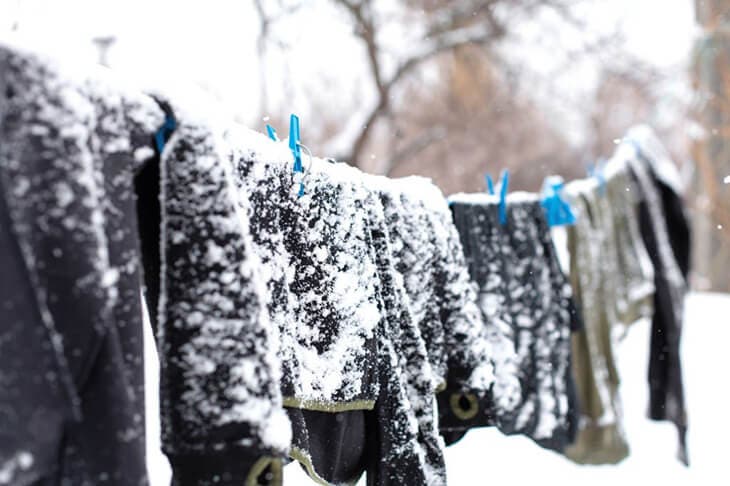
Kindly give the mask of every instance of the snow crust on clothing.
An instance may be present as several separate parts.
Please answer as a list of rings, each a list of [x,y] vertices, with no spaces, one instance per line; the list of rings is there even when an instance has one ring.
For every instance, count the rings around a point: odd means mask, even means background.
[[[288,406],[336,411],[343,402],[373,409],[389,445],[381,454],[393,461],[378,473],[397,479],[399,484],[440,484],[444,481],[442,443],[437,431],[434,389],[445,379],[450,366],[465,375],[459,385],[486,392],[493,382],[490,342],[485,339],[471,281],[460,254],[459,240],[442,193],[428,180],[417,178],[393,181],[371,176],[347,166],[304,157],[304,196],[298,197],[298,182],[292,174],[292,157],[288,147],[240,127],[228,130],[227,139],[234,151],[231,157],[240,190],[249,193],[249,214],[254,242],[265,273],[271,298],[268,309],[281,334],[281,352],[284,370],[282,388]],[[416,263],[434,282],[418,282],[419,272],[408,267]]]
[[[241,127],[229,130],[228,139],[235,148],[232,158],[240,189],[248,193],[251,203],[250,217],[255,244],[267,276],[272,320],[279,323],[284,371],[282,388],[290,406],[337,411],[342,404],[373,410],[380,430],[379,469],[371,472],[387,484],[444,484],[443,445],[438,435],[434,411],[435,380],[425,342],[420,329],[410,313],[411,307],[401,274],[396,271],[391,246],[392,241],[382,203],[367,183],[368,177],[356,170],[317,159],[305,159],[304,196],[298,197],[298,185],[293,178],[291,153],[282,145]],[[305,446],[312,431],[298,431],[295,435],[306,438],[296,447]]]
[[[376,409],[381,437],[381,462],[376,471],[372,472],[374,484],[414,484],[441,485],[446,484],[445,467],[443,456],[444,445],[438,433],[435,402],[435,375],[429,359],[427,345],[416,322],[410,312],[411,306],[401,275],[397,272],[391,246],[392,242],[385,213],[377,195],[371,192],[368,196],[372,202],[367,206],[372,228],[372,251],[377,260],[384,325],[379,344],[379,361],[383,366],[381,370],[381,391]]]
[[[374,358],[375,336],[381,317],[378,305],[376,264],[370,254],[368,226],[363,204],[366,194],[361,186],[332,178],[325,172],[311,168],[306,176],[304,197],[298,197],[298,186],[293,179],[291,153],[277,151],[279,145],[242,127],[229,129],[227,137],[233,151],[230,155],[236,174],[236,182],[240,193],[247,193],[251,204],[248,209],[255,250],[261,262],[269,295],[268,314],[280,333],[279,355],[283,364],[282,390],[288,401],[302,408],[336,407],[345,403],[355,404],[361,402],[360,408],[371,409],[378,391],[374,373],[376,364]]]
[[[523,434],[550,448],[561,449],[569,439],[572,416],[570,364],[570,330],[573,317],[571,313],[572,304],[570,288],[559,264],[537,195],[520,192],[507,200],[507,224],[499,223],[499,199],[491,196],[456,195],[450,199],[455,221],[460,234],[470,273],[479,288],[479,303],[486,328],[494,342],[493,348],[502,352],[494,358],[496,379],[489,412],[496,425],[506,434]]]
[[[536,194],[516,193],[513,199],[508,199],[507,216],[507,239],[502,248],[506,253],[508,270],[511,277],[507,284],[509,305],[516,342],[516,350],[520,363],[519,375],[523,392],[521,408],[516,415],[508,414],[498,418],[498,426],[507,433],[523,433],[551,448],[560,449],[570,440],[568,431],[571,411],[568,389],[572,380],[570,366],[570,351],[572,292],[569,283],[560,268],[543,211]]]
[[[279,385],[281,373],[278,351],[278,329],[271,324],[266,309],[265,289],[250,233],[245,194],[237,190],[222,127],[200,112],[173,105],[179,126],[165,148],[161,159],[162,249],[162,274],[158,340],[161,358],[161,391],[163,447],[167,453],[212,453],[234,446],[244,446],[254,454],[282,454],[289,449],[291,438],[289,422],[283,409]],[[238,432],[230,432],[232,427],[244,427]]]
[[[397,270],[403,276],[410,303],[411,314],[418,324],[424,337],[437,384],[472,392],[486,393],[494,383],[493,348],[485,333],[476,301],[476,288],[469,275],[460,241],[444,196],[429,178],[409,177],[395,180],[373,177],[374,185],[381,189],[381,201],[385,207]]]

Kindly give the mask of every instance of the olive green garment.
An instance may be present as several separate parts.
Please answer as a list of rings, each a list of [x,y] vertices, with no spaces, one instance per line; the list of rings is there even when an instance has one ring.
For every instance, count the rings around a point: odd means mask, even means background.
[[[619,380],[614,357],[612,327],[618,321],[616,305],[619,288],[623,287],[616,277],[618,273],[618,258],[614,243],[611,237],[613,221],[609,206],[598,201],[599,197],[605,197],[605,188],[600,188],[592,181],[578,181],[565,188],[572,207],[577,215],[577,223],[568,230],[568,246],[571,258],[570,267],[570,277],[576,300],[584,319],[584,328],[573,336],[573,369],[580,406],[580,418],[578,434],[575,443],[565,449],[565,456],[578,463],[601,464],[618,462],[627,456],[629,452],[622,425],[619,391]]]
[[[638,221],[638,203],[640,196],[639,190],[630,175],[626,164],[614,161],[615,170],[608,174],[603,195],[597,199],[602,214],[611,213],[610,221],[606,221],[607,249],[615,254],[614,260],[617,265],[614,271],[616,316],[619,322],[627,327],[642,318],[651,318],[653,314],[654,278],[654,269],[640,232]]]

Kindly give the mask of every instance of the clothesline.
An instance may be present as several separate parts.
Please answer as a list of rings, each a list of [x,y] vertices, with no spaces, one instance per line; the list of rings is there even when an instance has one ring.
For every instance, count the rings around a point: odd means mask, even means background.
[[[372,485],[446,484],[443,449],[475,427],[494,426],[506,434],[520,434],[579,463],[616,463],[629,453],[620,418],[620,401],[611,333],[641,318],[653,318],[650,366],[651,419],[674,421],[680,433],[680,456],[686,463],[686,417],[678,352],[688,253],[688,228],[666,153],[647,127],[632,129],[604,170],[604,180],[570,181],[562,191],[578,217],[568,231],[570,271],[561,269],[539,194],[509,193],[502,208],[498,197],[483,194],[446,196],[426,177],[390,179],[312,157],[301,193],[289,148],[186,99],[122,90],[106,78],[67,72],[45,57],[0,45],[0,249],[7,278],[0,283],[0,305],[9,310],[8,339],[0,340],[0,355],[8,393],[0,397],[0,409],[12,411],[6,441],[0,444],[0,477],[14,483],[44,476],[72,483],[136,484],[146,482],[144,448],[141,280],[155,330],[160,360],[162,443],[177,485],[211,484],[218,480],[280,485],[283,462],[296,459],[319,484],[353,483],[365,473]],[[43,438],[26,423],[45,422]],[[31,371],[37,380],[22,380]]]

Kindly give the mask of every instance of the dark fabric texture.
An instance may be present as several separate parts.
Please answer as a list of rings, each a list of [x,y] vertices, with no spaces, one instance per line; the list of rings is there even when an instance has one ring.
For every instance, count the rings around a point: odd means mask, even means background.
[[[550,233],[540,204],[534,196],[516,195],[508,199],[506,225],[500,225],[497,202],[491,198],[453,197],[451,206],[472,277],[480,289],[479,302],[488,331],[499,336],[506,350],[514,349],[514,353],[501,358],[503,365],[495,367],[496,380],[493,392],[487,399],[471,404],[470,397],[457,395],[442,398],[442,427],[450,441],[459,438],[459,420],[463,420],[466,427],[477,425],[496,425],[504,434],[524,434],[545,448],[560,451],[574,439],[577,405],[570,365],[571,330],[581,326],[569,284],[560,267]],[[516,377],[520,383],[511,382]]]
[[[0,179],[0,263],[3,269],[3,277],[0,281],[0,311],[3,321],[3,332],[0,341],[0,388],[4,391],[0,396],[0,470],[4,471],[0,482],[24,485],[57,475],[57,460],[64,424],[74,419],[74,396],[68,395],[76,391],[63,381],[64,363],[59,361],[54,348],[52,329],[48,328],[42,314],[48,311],[42,308],[15,237],[11,230],[12,223],[5,202],[6,192]]]
[[[685,464],[689,463],[686,440],[687,416],[684,393],[680,348],[683,319],[684,301],[687,290],[687,276],[689,271],[690,249],[690,228],[681,197],[651,171],[651,161],[640,153],[632,165],[633,172],[643,196],[639,205],[639,218],[641,234],[655,269],[655,291],[654,303],[655,313],[652,320],[651,343],[648,375],[650,392],[649,417],[653,420],[665,420],[673,422],[678,430],[679,444],[678,458]]]
[[[170,458],[174,474],[171,486],[270,486],[281,485],[283,477],[282,470],[283,465],[281,457],[253,456],[248,447],[229,447],[224,451],[211,454],[176,455]]]
[[[368,482],[372,484],[441,484],[445,481],[443,457],[434,418],[434,376],[422,332],[410,314],[409,300],[392,256],[392,242],[381,202],[363,179],[362,174],[342,166],[312,160],[304,178],[304,195],[300,197],[293,177],[290,151],[258,134],[232,128],[226,136],[234,151],[232,158],[240,191],[247,193],[251,205],[248,209],[255,250],[265,270],[270,298],[268,310],[282,337],[283,382],[284,403],[293,419],[293,457],[303,464],[315,480],[335,483],[340,475],[356,477],[363,462],[357,460],[357,450],[365,447]],[[324,456],[319,449],[321,445],[340,442],[343,432],[353,441],[354,451],[338,458],[332,449]],[[364,435],[359,423],[350,422],[361,410],[365,419]],[[342,419],[342,428],[324,426]],[[309,412],[321,412],[334,415],[329,417]]]
[[[277,356],[277,335],[265,313],[265,299],[258,260],[253,252],[248,220],[244,209],[249,204],[243,194],[237,192],[221,129],[204,118],[205,114],[172,105],[178,126],[162,152],[160,166],[161,222],[161,270],[158,324],[158,347],[161,359],[160,392],[163,449],[173,465],[174,481],[178,484],[214,484],[215,478],[225,477],[232,484],[244,484],[255,471],[248,469],[268,458],[282,458],[290,446],[290,426],[284,411],[279,386],[280,368]],[[279,484],[281,477],[269,474],[272,484]]]
[[[3,480],[11,484],[72,485],[141,485],[147,483],[145,459],[140,233],[145,234],[146,266],[155,277],[163,269],[161,282],[151,278],[147,296],[153,304],[159,295],[161,315],[158,335],[162,367],[163,444],[175,470],[175,480],[181,484],[211,484],[223,477],[250,484],[280,484],[275,461],[288,447],[288,423],[280,400],[276,361],[255,275],[256,264],[249,257],[246,220],[240,217],[228,165],[215,158],[219,140],[190,122],[184,128],[185,135],[159,166],[143,165],[155,155],[152,135],[163,122],[164,113],[152,98],[127,89],[103,71],[87,78],[68,77],[50,61],[8,48],[0,48],[0,177],[4,207],[2,217],[12,230],[3,232],[0,241],[13,258],[17,289],[2,288],[3,305],[11,306],[20,342],[36,335],[34,364],[17,355],[20,348],[2,357],[8,361],[10,394],[6,417],[27,418],[30,429],[0,426],[7,439],[0,446]],[[20,365],[39,371],[40,381],[17,384]],[[157,235],[164,235],[164,260],[156,259]],[[165,206],[144,203],[158,198],[160,188]],[[143,197],[137,205],[134,186]],[[43,433],[46,440],[32,440]]]
[[[323,173],[313,171],[308,175],[304,197],[298,197],[298,184],[294,184],[290,151],[279,152],[276,145],[267,146],[265,139],[256,140],[250,132],[240,127],[227,132],[239,194],[246,194],[251,205],[243,209],[249,218],[254,251],[264,269],[269,319],[279,332],[282,367],[282,392],[286,406],[315,410],[372,409],[378,390],[375,359],[376,332],[381,318],[378,310],[377,277],[375,264],[370,254],[367,218],[363,207],[364,189],[347,181],[335,181]]]
[[[26,281],[30,281],[52,345],[43,347],[43,352],[55,356],[55,374],[47,374],[45,379],[68,383],[76,413],[73,420],[67,413],[68,399],[49,403],[54,386],[44,395],[17,397],[13,405],[43,414],[57,407],[44,421],[49,439],[31,460],[30,469],[41,479],[41,484],[84,485],[146,485],[144,417],[142,315],[139,294],[140,268],[132,177],[149,153],[150,134],[161,120],[161,112],[150,98],[131,93],[101,72],[85,78],[66,76],[63,67],[31,54],[4,47],[0,49],[0,140],[0,171],[12,230],[26,267]],[[19,458],[17,447],[29,447],[12,440],[0,444],[0,463]],[[55,452],[55,470],[49,471],[47,458]],[[17,308],[18,315],[27,320],[28,311]],[[39,365],[48,362],[43,353],[38,355]]]
[[[382,297],[381,312],[384,318],[378,353],[381,388],[375,409],[378,423],[377,433],[380,461],[368,473],[368,484],[387,485],[446,485],[446,473],[442,447],[438,436],[437,421],[435,414],[435,375],[428,358],[427,345],[416,322],[410,312],[408,296],[402,282],[402,277],[396,270],[392,250],[392,241],[382,206],[377,203],[375,194],[371,194],[372,202],[368,205],[372,242],[372,250],[377,262],[379,290]]]
[[[266,274],[267,305],[268,315],[282,337],[280,353],[283,369],[281,388],[292,424],[293,438],[290,456],[297,460],[316,481],[335,483],[356,480],[366,470],[362,455],[366,442],[364,423],[365,411],[373,409],[378,391],[376,368],[376,330],[379,320],[375,268],[369,249],[366,215],[362,206],[363,192],[348,184],[326,184],[319,180],[308,180],[305,197],[299,198],[295,192],[289,153],[268,156],[266,144],[246,138],[248,133],[242,130],[228,134],[233,150],[232,160],[238,189],[247,195],[251,205],[242,209],[248,213],[254,249]],[[365,305],[373,310],[364,316],[371,325],[359,321],[358,313]],[[336,212],[344,206],[350,211],[341,215]],[[311,238],[314,227],[320,233],[316,239]],[[321,380],[323,376],[333,379],[331,383]],[[326,370],[314,378],[317,369]],[[346,447],[347,451],[337,450],[338,445]]]
[[[366,181],[376,189],[383,206],[396,275],[402,278],[411,318],[416,322],[425,346],[436,390],[444,390],[439,396],[462,392],[481,399],[490,391],[494,378],[494,367],[491,345],[483,331],[481,317],[476,302],[476,289],[469,276],[459,238],[443,194],[429,180],[417,177],[392,180],[371,177]],[[427,435],[432,433],[436,420],[429,414],[433,403],[421,400],[421,408],[429,413],[420,413],[419,423]],[[438,464],[439,448],[435,443],[431,448],[433,462]],[[431,395],[425,386],[420,394]]]
[[[161,260],[160,248],[162,223],[162,210],[160,201],[161,177],[160,165],[161,155],[160,151],[167,143],[174,132],[177,122],[174,112],[169,104],[163,100],[155,98],[160,108],[164,113],[166,121],[151,137],[154,150],[154,155],[146,161],[137,173],[134,181],[137,206],[137,216],[142,258],[144,282],[143,292],[154,335],[158,333],[158,316],[160,292]],[[170,125],[169,129],[162,128],[166,124]],[[162,146],[157,146],[160,141]]]

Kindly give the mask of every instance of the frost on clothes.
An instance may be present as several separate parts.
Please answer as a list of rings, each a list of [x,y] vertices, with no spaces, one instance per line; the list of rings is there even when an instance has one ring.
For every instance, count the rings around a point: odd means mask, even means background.
[[[378,305],[376,265],[370,254],[368,228],[362,205],[366,192],[353,184],[329,181],[326,174],[312,171],[307,179],[305,196],[299,198],[292,177],[291,154],[267,143],[263,137],[240,127],[228,133],[239,192],[248,195],[251,204],[248,210],[255,251],[261,262],[268,293],[268,312],[272,323],[280,330],[279,354],[283,364],[282,387],[285,405],[315,410],[371,409],[377,392],[374,370],[375,333],[380,319]]]
[[[456,226],[459,232],[471,275],[479,288],[479,303],[488,335],[494,343],[495,383],[491,396],[485,401],[474,397],[453,395],[442,400],[442,429],[449,440],[457,440],[472,426],[496,425],[504,434],[524,434],[547,448],[561,450],[573,440],[576,409],[574,386],[570,369],[570,332],[580,325],[573,305],[571,289],[560,268],[543,211],[535,195],[514,193],[507,198],[507,224],[500,224],[498,213],[498,199],[484,195],[454,195],[450,200]]]
[[[241,481],[260,472],[270,457],[282,457],[289,449],[291,432],[282,404],[279,386],[278,330],[269,324],[264,287],[250,234],[245,194],[236,189],[227,145],[217,124],[197,119],[200,114],[174,106],[178,124],[161,157],[162,269],[158,339],[161,358],[161,401],[164,450],[169,456],[181,484],[211,483],[224,472]]]
[[[104,72],[86,68],[80,71],[90,75],[77,76],[78,70],[11,47],[0,47],[0,194],[3,198],[2,268],[9,273],[0,286],[0,305],[11,311],[3,315],[3,337],[0,341],[0,365],[3,389],[0,402],[0,484],[146,485],[143,372],[142,315],[139,294],[140,268],[134,194],[134,175],[150,152],[150,134],[163,118],[153,99],[132,92]]]
[[[370,477],[378,477],[376,484],[441,484],[444,480],[443,456],[433,413],[436,375],[432,370],[426,341],[412,314],[402,275],[396,271],[391,248],[392,241],[382,204],[363,174],[353,169],[314,159],[305,179],[305,195],[299,198],[292,176],[291,154],[287,149],[241,127],[227,135],[235,149],[233,159],[242,192],[249,193],[251,226],[257,252],[268,279],[269,313],[280,329],[284,374],[281,386],[294,423],[294,457],[304,463],[312,476],[321,481],[333,481],[326,459],[312,446],[334,432],[321,427],[323,418],[315,413],[328,412],[333,420],[357,422],[358,409],[373,418],[369,430],[362,429],[350,438],[378,458],[369,470]],[[354,481],[366,466],[351,468],[349,481]],[[307,426],[316,422],[321,425],[313,429]]]
[[[367,180],[370,187],[376,189],[384,209],[395,269],[402,278],[408,299],[411,316],[417,324],[425,342],[437,389],[448,387],[484,394],[491,388],[494,379],[491,347],[484,333],[480,314],[476,302],[476,291],[463,258],[463,251],[445,199],[440,190],[428,179],[417,177],[390,180],[382,177],[370,176]]]

